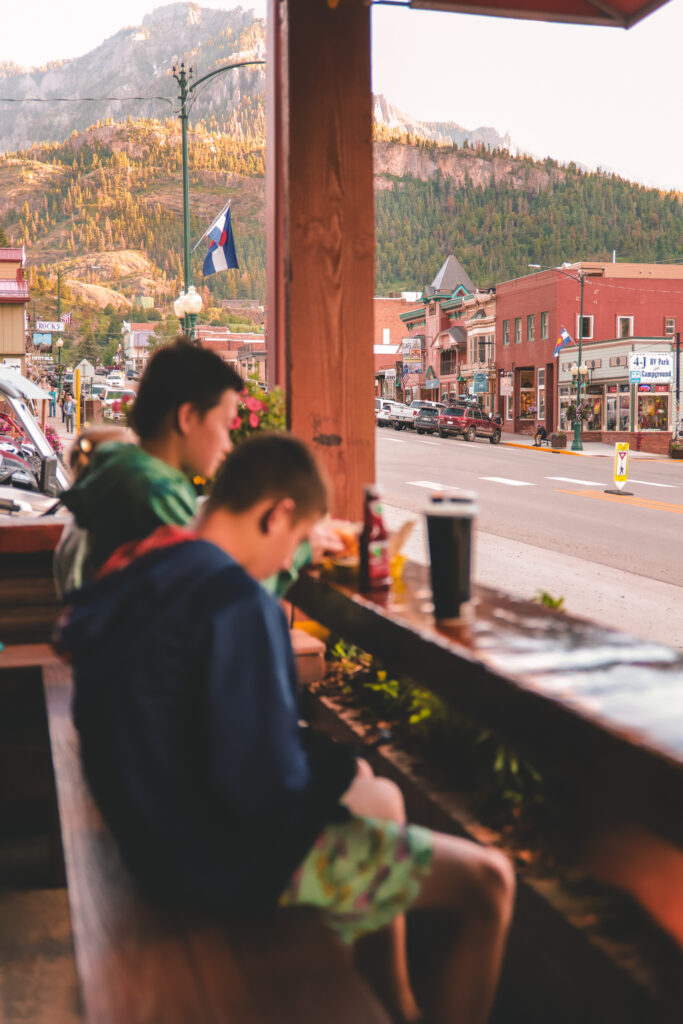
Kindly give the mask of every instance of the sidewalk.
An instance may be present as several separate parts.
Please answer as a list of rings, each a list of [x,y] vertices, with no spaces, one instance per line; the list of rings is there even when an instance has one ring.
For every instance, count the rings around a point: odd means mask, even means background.
[[[587,441],[582,438],[583,452],[576,452],[571,449],[572,438],[568,436],[566,449],[553,449],[545,445],[534,449],[539,452],[568,454],[573,456],[592,457],[614,457],[614,445],[602,442]],[[501,444],[509,447],[534,448],[533,437],[529,435],[517,434],[503,432]],[[655,453],[638,452],[631,450],[629,454],[631,459],[663,458]]]

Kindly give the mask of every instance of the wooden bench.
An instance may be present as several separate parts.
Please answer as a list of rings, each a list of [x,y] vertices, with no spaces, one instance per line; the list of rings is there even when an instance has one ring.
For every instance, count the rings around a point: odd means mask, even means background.
[[[138,892],[120,859],[117,848],[91,797],[81,769],[77,737],[70,714],[72,685],[69,668],[57,662],[48,662],[42,668],[79,987],[86,1024],[274,1024],[389,1024],[390,1020],[369,987],[351,965],[348,952],[313,912],[276,912],[266,919],[225,922],[192,919],[189,915],[152,905]]]

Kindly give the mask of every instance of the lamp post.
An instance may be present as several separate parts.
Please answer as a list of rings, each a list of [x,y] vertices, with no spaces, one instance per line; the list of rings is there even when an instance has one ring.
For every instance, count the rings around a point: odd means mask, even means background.
[[[64,340],[60,333],[56,340],[56,344],[58,349],[58,398],[61,398],[62,392],[62,349],[64,342]]]
[[[180,296],[175,300],[173,306],[175,314],[179,320],[182,320],[184,333],[192,340],[194,340],[195,328],[197,317],[201,310],[203,304],[201,296],[197,292],[194,286],[190,285],[186,292],[181,292]]]
[[[233,69],[262,65],[266,61],[245,61],[227,65],[222,65],[198,79],[194,77],[194,69],[191,67],[186,70],[184,62],[177,66],[173,65],[171,73],[179,85],[180,112],[182,147],[183,203],[183,232],[184,246],[183,250],[184,284],[184,295],[189,295],[191,287],[190,246],[189,183],[188,156],[188,105],[193,93],[201,84],[214,77]],[[193,316],[192,312],[187,310],[186,315]]]
[[[581,422],[579,418],[578,411],[581,400],[581,393],[582,377],[587,374],[587,370],[582,361],[583,306],[584,302],[584,293],[585,273],[579,269],[576,276],[556,267],[552,267],[535,264],[528,264],[528,268],[543,270],[554,270],[575,281],[580,282],[580,307],[578,337],[578,357],[579,371],[577,375],[577,417],[574,424],[574,437],[572,442],[571,451],[583,451],[581,437]]]

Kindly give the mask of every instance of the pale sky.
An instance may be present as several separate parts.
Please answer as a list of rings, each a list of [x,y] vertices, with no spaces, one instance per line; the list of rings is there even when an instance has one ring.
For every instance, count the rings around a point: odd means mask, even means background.
[[[560,25],[374,6],[373,11],[373,87],[399,109],[421,120],[454,120],[469,129],[485,125],[512,136],[513,143],[532,154],[604,168],[649,185],[683,190],[683,76],[680,70],[680,46],[683,39],[683,0],[674,0],[630,30]],[[114,4],[97,4],[90,0],[27,0],[22,4],[3,0],[0,59],[31,66],[84,54],[124,27],[140,24],[144,14],[163,4],[152,0],[119,0]],[[264,15],[266,0],[244,0],[241,6]],[[233,0],[207,0],[206,7],[228,9],[236,6]]]

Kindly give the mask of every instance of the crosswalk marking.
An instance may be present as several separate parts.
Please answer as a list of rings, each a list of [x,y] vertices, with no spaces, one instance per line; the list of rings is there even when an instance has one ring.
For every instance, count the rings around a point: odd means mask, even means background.
[[[530,482],[491,476],[493,477],[482,477],[478,479],[499,483],[505,485],[518,487],[519,486],[534,486],[534,484]]]
[[[418,481],[407,481],[406,483],[411,486],[415,486],[432,490],[458,490],[459,488],[431,481],[420,480]]]
[[[589,481],[581,479],[556,476],[549,476],[544,479],[553,481],[564,482],[595,487],[600,487],[604,483],[600,481]],[[637,484],[641,486],[651,486],[672,489],[676,489],[676,485],[649,482],[637,480],[629,477],[628,484]]]
[[[389,442],[394,443],[406,444],[406,441],[402,439],[390,437],[383,437],[382,439]]]

